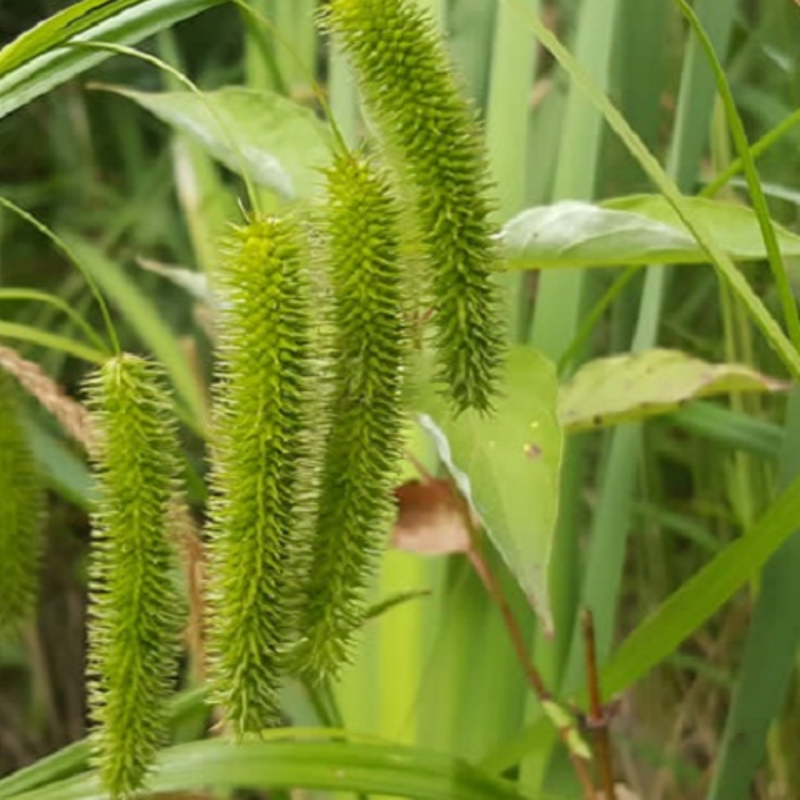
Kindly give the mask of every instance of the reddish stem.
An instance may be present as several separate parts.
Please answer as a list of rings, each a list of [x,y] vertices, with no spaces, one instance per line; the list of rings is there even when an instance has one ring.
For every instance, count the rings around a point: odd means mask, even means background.
[[[585,651],[586,671],[589,697],[588,724],[593,736],[595,755],[601,782],[606,800],[617,800],[614,782],[612,753],[608,727],[608,719],[603,707],[597,667],[596,640],[592,611],[585,609],[582,615],[582,623]]]
[[[546,687],[540,674],[530,659],[523,635],[499,583],[491,571],[487,563],[474,545],[466,552],[470,562],[481,579],[490,597],[498,606],[509,634],[516,656],[531,687],[542,704],[552,700],[552,695]],[[569,735],[569,728],[557,726],[558,735],[565,746],[578,780],[581,785],[586,800],[596,800],[596,788],[586,763],[570,746]]]

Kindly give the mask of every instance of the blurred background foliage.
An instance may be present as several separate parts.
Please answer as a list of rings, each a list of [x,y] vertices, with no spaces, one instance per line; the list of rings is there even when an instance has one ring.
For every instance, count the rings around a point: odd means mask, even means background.
[[[482,111],[499,198],[499,222],[527,207],[563,199],[597,200],[653,189],[625,146],[608,131],[584,94],[535,39],[524,16],[536,11],[591,73],[686,194],[695,194],[736,156],[712,76],[675,3],[661,0],[424,0],[442,24],[464,83]],[[580,642],[572,635],[581,604],[594,608],[603,664],[621,639],[760,517],[792,474],[789,454],[800,445],[785,397],[735,394],[728,402],[696,404],[650,422],[572,436],[562,475],[561,511],[551,571],[557,637],[545,639],[498,556],[491,556],[548,684],[569,699],[583,684]],[[152,92],[175,88],[164,75],[141,61],[117,56],[0,120],[0,194],[26,208],[71,243],[112,300],[124,347],[182,358],[200,395],[205,393],[211,351],[202,309],[186,290],[141,265],[142,261],[204,273],[213,270],[216,242],[226,223],[237,220],[242,183],[198,148],[124,96],[96,89],[99,83]],[[800,798],[800,685],[797,680],[795,583],[800,564],[796,545],[769,565],[767,580],[749,584],[655,669],[621,695],[612,724],[617,775],[640,798]],[[335,693],[347,727],[452,753],[519,780],[530,796],[575,797],[569,768],[534,699],[529,697],[499,616],[461,555],[432,559],[388,549],[375,598],[424,589],[432,595],[399,606],[369,626],[356,663]],[[627,283],[593,327],[588,342],[564,361],[582,322],[622,270],[514,272],[502,278],[515,338],[540,348],[567,376],[588,358],[660,346],[681,349],[712,361],[742,361],[781,378],[785,371],[738,304],[706,267],[643,268]],[[83,456],[33,402],[27,424],[51,492],[39,618],[18,642],[0,642],[0,774],[8,773],[84,735],[83,660],[88,488]],[[352,83],[344,63],[313,31],[311,0],[253,0],[278,35],[255,25],[233,5],[224,3],[147,40],[142,47],[180,68],[204,90],[234,84],[275,91],[319,112],[310,77],[324,86],[335,119],[352,142],[364,131]],[[721,59],[752,144],[797,111],[800,98],[800,8],[788,0],[696,0],[694,5]],[[0,287],[32,287],[56,294],[98,326],[101,320],[84,281],[46,239],[8,212],[0,215]],[[757,162],[773,218],[795,232],[800,221],[800,128],[791,128]],[[0,44],[8,41],[69,3],[1,0]],[[19,349],[76,397],[86,364],[55,351],[23,344]],[[4,301],[1,318],[73,336],[71,323],[46,305]],[[744,266],[750,282],[774,313],[780,306],[764,262]],[[286,707],[297,723],[317,720],[298,687],[289,686]],[[185,443],[196,478],[204,471],[202,441],[188,428]],[[176,740],[198,738],[207,722],[200,713],[176,728]],[[726,719],[746,719],[751,706],[762,710],[748,733],[726,728]],[[744,203],[743,183],[735,178],[716,196]],[[437,459],[421,441],[414,451],[433,470]],[[262,189],[265,207],[278,207],[281,198]],[[753,613],[768,586],[769,611]],[[194,479],[194,502],[203,503],[202,484]],[[788,260],[794,290],[798,267]]]

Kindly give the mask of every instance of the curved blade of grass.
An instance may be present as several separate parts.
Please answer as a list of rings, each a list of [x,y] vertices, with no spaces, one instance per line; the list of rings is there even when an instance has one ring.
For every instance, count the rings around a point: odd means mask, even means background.
[[[101,338],[81,315],[66,302],[58,296],[45,292],[33,289],[0,288],[0,301],[6,300],[11,301],[18,300],[39,302],[51,305],[61,311],[90,339],[94,346],[103,351],[106,349],[106,345]]]
[[[756,159],[791,131],[796,125],[800,124],[800,108],[784,119],[777,125],[753,144],[749,149],[752,158]],[[738,158],[733,161],[702,189],[701,196],[712,197],[734,177],[744,170],[744,164],[742,158]]]
[[[666,173],[660,164],[584,67],[569,52],[560,41],[538,18],[523,14],[526,21],[544,46],[580,86],[595,106],[601,111],[607,122],[648,176],[669,201],[684,224],[708,255],[721,278],[741,301],[768,342],[793,377],[800,378],[800,355],[760,299],[691,208],[673,180]]]
[[[245,159],[239,137],[234,133],[233,120],[223,118],[221,112],[210,99],[208,95],[202,92],[197,85],[176,68],[155,56],[125,45],[116,43],[95,41],[96,42],[78,42],[73,45],[79,49],[83,48],[105,51],[138,59],[154,66],[189,90],[190,96],[197,99],[219,128],[219,132],[227,139],[232,151],[231,158],[236,165],[245,185],[251,205],[255,212],[259,213],[259,199],[254,187],[251,171],[252,167]],[[111,87],[102,87],[108,90]],[[117,89],[118,93],[124,93]]]
[[[109,338],[112,347],[115,352],[120,352],[119,341],[105,300],[94,279],[64,240],[43,223],[30,213],[5,197],[0,196],[0,205],[18,216],[35,228],[53,243],[81,273],[98,304]]]
[[[64,234],[63,239],[87,271],[119,309],[146,346],[165,367],[178,395],[183,401],[190,413],[193,426],[202,430],[205,417],[205,403],[200,386],[173,332],[158,313],[154,304],[116,262],[109,258],[93,244],[73,234]]]
[[[0,75],[4,75],[41,54],[57,47],[72,37],[118,14],[126,8],[140,4],[144,0],[84,0],[68,7],[48,18],[23,34],[0,50]]]
[[[86,770],[91,753],[91,743],[88,736],[40,759],[28,766],[0,779],[0,797],[5,798],[24,793],[30,794],[34,789]],[[203,706],[207,689],[206,685],[198,688],[182,692],[170,700],[166,713],[169,723],[174,726]]]
[[[714,75],[719,95],[722,100],[729,130],[742,163],[753,206],[758,218],[774,280],[777,288],[790,338],[796,350],[800,350],[800,317],[781,255],[766,199],[742,121],[737,109],[724,71],[717,57],[712,43],[691,6],[684,0],[674,0],[689,23],[703,50]]]
[[[279,741],[304,736],[302,728],[263,732],[264,740],[237,743],[210,739],[163,750],[148,787],[154,793],[179,792],[213,786],[216,791],[240,788],[300,788],[371,793],[429,800],[456,798],[460,800],[522,800],[513,784],[493,778],[467,763],[450,757],[413,748],[368,742],[318,741]],[[105,800],[106,796],[94,774],[88,774],[15,796],[22,800]],[[319,739],[327,733],[319,729],[310,733]]]
[[[48,332],[32,326],[4,321],[0,320],[0,338],[12,339],[38,345],[50,349],[65,353],[93,364],[101,365],[108,359],[107,354],[82,343],[61,335]]]
[[[756,575],[768,559],[793,533],[800,518],[800,478],[796,478],[781,494],[770,508],[746,535],[729,545],[664,602],[625,640],[613,655],[602,675],[603,695],[611,696],[631,685],[668,656],[690,635],[713,615],[735,592]]]
[[[94,23],[76,34],[71,29],[68,36],[53,30],[46,40],[18,45],[22,38],[14,44],[21,49],[7,57],[13,68],[0,75],[0,118],[19,108],[42,94],[108,58],[109,52],[82,50],[60,47],[66,40],[87,42],[99,39],[109,42],[134,43],[218,4],[223,0],[140,0],[136,4]],[[30,44],[30,53],[39,53],[31,58],[24,52]]]

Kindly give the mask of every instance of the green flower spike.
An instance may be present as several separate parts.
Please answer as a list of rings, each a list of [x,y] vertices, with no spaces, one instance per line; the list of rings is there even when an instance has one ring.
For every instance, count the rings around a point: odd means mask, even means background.
[[[148,770],[166,736],[165,705],[177,672],[181,622],[181,603],[174,580],[175,556],[167,534],[170,505],[176,493],[179,448],[161,368],[133,355],[122,355],[107,362],[87,383],[88,401],[96,443],[93,452],[97,498],[93,521],[93,545],[90,572],[89,649],[88,663],[90,715],[97,726],[94,732],[94,749],[102,783],[112,797],[126,797],[144,787]]]
[[[331,0],[322,22],[338,36],[359,77],[364,100],[389,145],[401,155],[416,197],[416,212],[431,272],[440,380],[446,384],[458,409],[490,410],[502,356],[503,340],[496,290],[490,278],[496,256],[491,236],[488,166],[475,111],[461,95],[433,22],[410,0]]]
[[[40,528],[44,500],[42,487],[24,429],[19,416],[17,387],[9,376],[0,369],[0,566],[0,638],[16,632],[21,624],[32,615],[37,595],[41,533]]]
[[[237,736],[280,722],[277,692],[292,621],[289,595],[297,518],[302,517],[300,481],[306,454],[307,365],[309,356],[307,283],[302,264],[297,227],[287,219],[265,218],[236,229],[218,278],[222,307],[217,322],[219,360],[212,437],[213,454],[209,562],[209,671],[216,701]]]
[[[369,576],[374,554],[388,533],[393,509],[391,494],[398,465],[402,423],[400,395],[405,335],[397,230],[398,213],[385,178],[365,161],[350,155],[340,156],[328,173],[328,235],[334,303],[335,343],[332,361],[332,389],[327,415],[329,422],[306,594],[303,600],[300,624],[301,639],[296,653],[299,672],[316,679],[334,674],[348,655],[350,639],[364,618],[362,590]]]

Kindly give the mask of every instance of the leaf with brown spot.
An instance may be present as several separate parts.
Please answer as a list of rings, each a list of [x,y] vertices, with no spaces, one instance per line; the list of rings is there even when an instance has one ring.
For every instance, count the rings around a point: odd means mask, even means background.
[[[468,552],[471,545],[470,530],[476,523],[468,521],[466,504],[459,496],[451,480],[426,477],[421,480],[408,481],[395,490],[398,507],[397,520],[392,532],[391,543],[397,549],[429,556]]]

